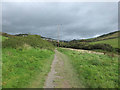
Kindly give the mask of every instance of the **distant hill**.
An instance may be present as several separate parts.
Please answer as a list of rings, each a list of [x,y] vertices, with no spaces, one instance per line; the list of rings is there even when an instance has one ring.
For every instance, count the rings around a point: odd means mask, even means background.
[[[69,42],[91,42],[100,41],[104,40],[113,39],[120,37],[120,31],[114,31],[116,32],[111,32],[107,34],[104,34],[95,38],[85,39],[77,40],[73,40]]]
[[[79,40],[75,40],[75,39],[68,42],[60,42],[59,45],[61,47],[71,48],[78,49],[93,50],[102,50],[112,52],[120,52],[120,47],[119,49],[118,41],[120,38],[120,31],[114,31],[116,32],[107,33],[109,34],[104,34],[100,36],[95,38],[85,39]],[[55,43],[53,44],[57,46],[57,43],[53,42]]]
[[[78,46],[76,45],[81,46],[81,42],[83,47],[84,46],[87,44],[92,44],[90,45],[99,44],[108,44],[112,46],[114,48],[119,48],[118,43],[118,39],[120,39],[120,31],[113,31],[115,32],[111,32],[107,34],[104,34],[98,37],[94,38],[86,39],[77,40],[65,41],[61,41],[60,39],[59,46],[64,47],[72,47],[70,48],[75,47],[76,47]],[[51,42],[56,46],[58,46],[58,44],[57,40],[50,38],[40,36],[39,38],[43,40]],[[1,33],[2,36],[7,37],[19,37],[17,36],[27,37],[30,35],[26,34],[22,34],[12,35],[5,33]]]
[[[103,43],[108,44],[115,48],[119,48],[118,43],[119,38],[120,40],[120,31],[115,31],[117,32],[113,32],[106,34],[105,34],[94,39],[93,40],[93,41],[89,43],[91,44],[98,44]]]
[[[97,41],[103,40],[112,39],[120,37],[120,31],[114,31],[116,32],[107,33],[109,34],[104,34],[96,38],[92,38]]]

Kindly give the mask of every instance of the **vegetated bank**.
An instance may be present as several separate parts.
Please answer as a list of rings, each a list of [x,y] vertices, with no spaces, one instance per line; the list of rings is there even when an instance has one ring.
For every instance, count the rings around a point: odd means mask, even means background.
[[[70,60],[70,63],[73,65],[74,69],[78,75],[78,77],[79,79],[86,88],[118,88],[118,57],[114,57],[106,55],[97,54],[89,53],[83,53],[79,52],[66,49],[59,48],[58,50],[68,56]]]
[[[44,84],[45,79],[47,75],[50,70],[50,66],[52,62],[54,55],[54,46],[49,42],[40,38],[42,37],[38,35],[17,36],[7,34],[3,35],[4,36],[8,38],[3,41],[2,42],[2,64],[3,62],[2,69],[2,87],[5,88],[27,88],[30,84],[31,86],[32,81],[34,81],[38,74],[40,76],[39,83],[40,84],[38,88],[42,88]]]

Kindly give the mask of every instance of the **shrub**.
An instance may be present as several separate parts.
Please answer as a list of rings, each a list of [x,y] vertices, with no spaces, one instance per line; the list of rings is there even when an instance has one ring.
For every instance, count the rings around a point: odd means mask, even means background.
[[[120,52],[120,48],[115,48],[115,52],[116,50],[119,54]]]
[[[93,44],[93,49],[100,49],[108,51],[113,51],[113,47],[111,45],[107,44],[95,44],[94,46]]]

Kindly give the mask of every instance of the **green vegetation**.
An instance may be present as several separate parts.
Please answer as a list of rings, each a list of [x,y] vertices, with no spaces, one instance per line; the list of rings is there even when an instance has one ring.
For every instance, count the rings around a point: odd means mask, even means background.
[[[7,37],[2,36],[2,41],[4,41],[9,38]]]
[[[120,37],[120,31],[114,31],[116,32],[107,33],[109,34],[104,34],[100,36],[93,38],[86,39],[76,40],[75,39],[69,42],[93,42],[105,40],[112,39]]]
[[[47,75],[50,70],[50,66],[52,62],[54,53],[54,49],[58,42],[54,41],[50,41],[44,40],[38,35],[30,35],[26,34],[26,36],[23,36],[23,34],[17,35],[11,35],[6,33],[2,33],[0,37],[2,42],[2,63],[3,61],[2,68],[2,84],[3,88],[22,88],[35,87],[33,81],[37,81],[38,79],[38,75],[40,76],[38,85],[39,87],[37,88],[42,88],[44,84],[45,79]],[[78,77],[82,83],[85,87],[94,88],[117,88],[118,86],[118,56],[114,57],[114,55],[99,55],[91,53],[82,53],[75,51],[68,50],[59,48],[58,50],[68,56],[70,60],[70,63],[77,74]],[[106,34],[96,38],[84,40],[75,40],[67,42],[60,42],[59,45],[61,47],[90,50],[95,50],[103,52],[103,51],[110,52],[120,52],[120,48],[118,48],[118,37],[117,39],[118,32],[113,32],[115,33]]]
[[[0,36],[0,43],[2,40],[2,36]]]
[[[120,37],[118,38],[117,38],[105,40],[93,42],[90,42],[90,44],[96,44],[103,43],[108,44],[115,48],[119,48],[120,48],[120,47],[118,47],[118,39],[120,39]]]
[[[105,40],[115,38],[119,37],[120,31],[114,31],[116,32],[107,33],[109,34],[104,34],[98,37],[97,36],[97,40],[103,40],[107,39]]]
[[[91,53],[83,53],[75,51],[63,49],[57,49],[61,52],[65,54],[70,58],[70,62],[73,66],[76,71],[76,73],[77,73],[80,80],[81,82],[82,80],[83,85],[89,88],[118,88],[118,57],[114,57],[106,55],[99,55]]]
[[[45,40],[41,39],[42,38],[38,35],[29,35],[25,37],[21,36],[15,36],[11,35],[7,36],[9,34],[5,34],[5,36],[2,36],[2,64],[2,87],[5,88],[25,88],[32,87],[32,82],[36,79],[38,75],[40,76],[39,83],[39,87],[37,88],[42,88],[44,84],[45,79],[47,75],[50,70],[50,66],[52,62],[54,55],[54,46],[49,42]]]
[[[39,74],[42,75],[40,81],[41,82],[40,87],[43,87],[44,83],[45,77],[49,71],[50,70],[50,66],[52,62],[54,52],[53,52],[49,50],[34,49],[34,48],[27,50],[23,50],[23,51],[10,48],[5,48],[2,53],[3,55],[3,65],[2,70],[3,68],[2,72],[3,70],[2,74],[3,76],[2,80],[3,78],[3,88],[26,88],[27,84],[28,86],[33,79],[34,81],[35,76]]]
[[[120,35],[120,31],[116,31],[114,32],[113,32],[99,36],[99,37],[87,39],[78,40],[66,41],[60,41],[59,46],[61,47],[70,48],[79,49],[90,50],[94,50],[106,52],[120,53],[120,49],[118,45],[118,41],[120,38],[119,33]],[[52,41],[53,45],[57,46],[57,42],[56,41]]]
[[[3,40],[4,42],[7,38],[8,40],[8,37],[2,36],[0,34],[0,44]]]
[[[4,49],[5,48],[15,48],[16,49],[17,48],[22,49],[28,47],[28,46],[31,47],[45,49],[54,50],[54,46],[52,45],[53,44],[45,40],[41,39],[42,38],[38,35],[30,35],[26,37],[17,36],[15,37],[9,37],[11,38],[7,39],[2,43]]]

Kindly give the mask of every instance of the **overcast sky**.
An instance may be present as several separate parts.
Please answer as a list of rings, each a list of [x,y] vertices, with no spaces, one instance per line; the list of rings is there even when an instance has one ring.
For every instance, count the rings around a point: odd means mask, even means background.
[[[57,24],[62,24],[59,29],[60,29],[60,39],[63,40],[81,39],[88,38],[92,38],[101,35],[105,33],[113,32],[118,30],[118,3],[108,2],[104,3],[106,2],[99,3],[101,2],[84,2],[86,3],[79,2],[75,3],[71,2],[56,2],[50,3],[46,2],[38,2],[34,3],[28,2],[20,3],[22,2],[17,3],[13,2],[10,3],[6,2],[5,4],[5,1],[2,5],[2,28],[3,32],[6,32],[11,34],[22,33],[26,33],[37,34],[41,35],[45,37],[54,38],[52,39],[57,39],[57,33],[58,35],[57,28]]]

